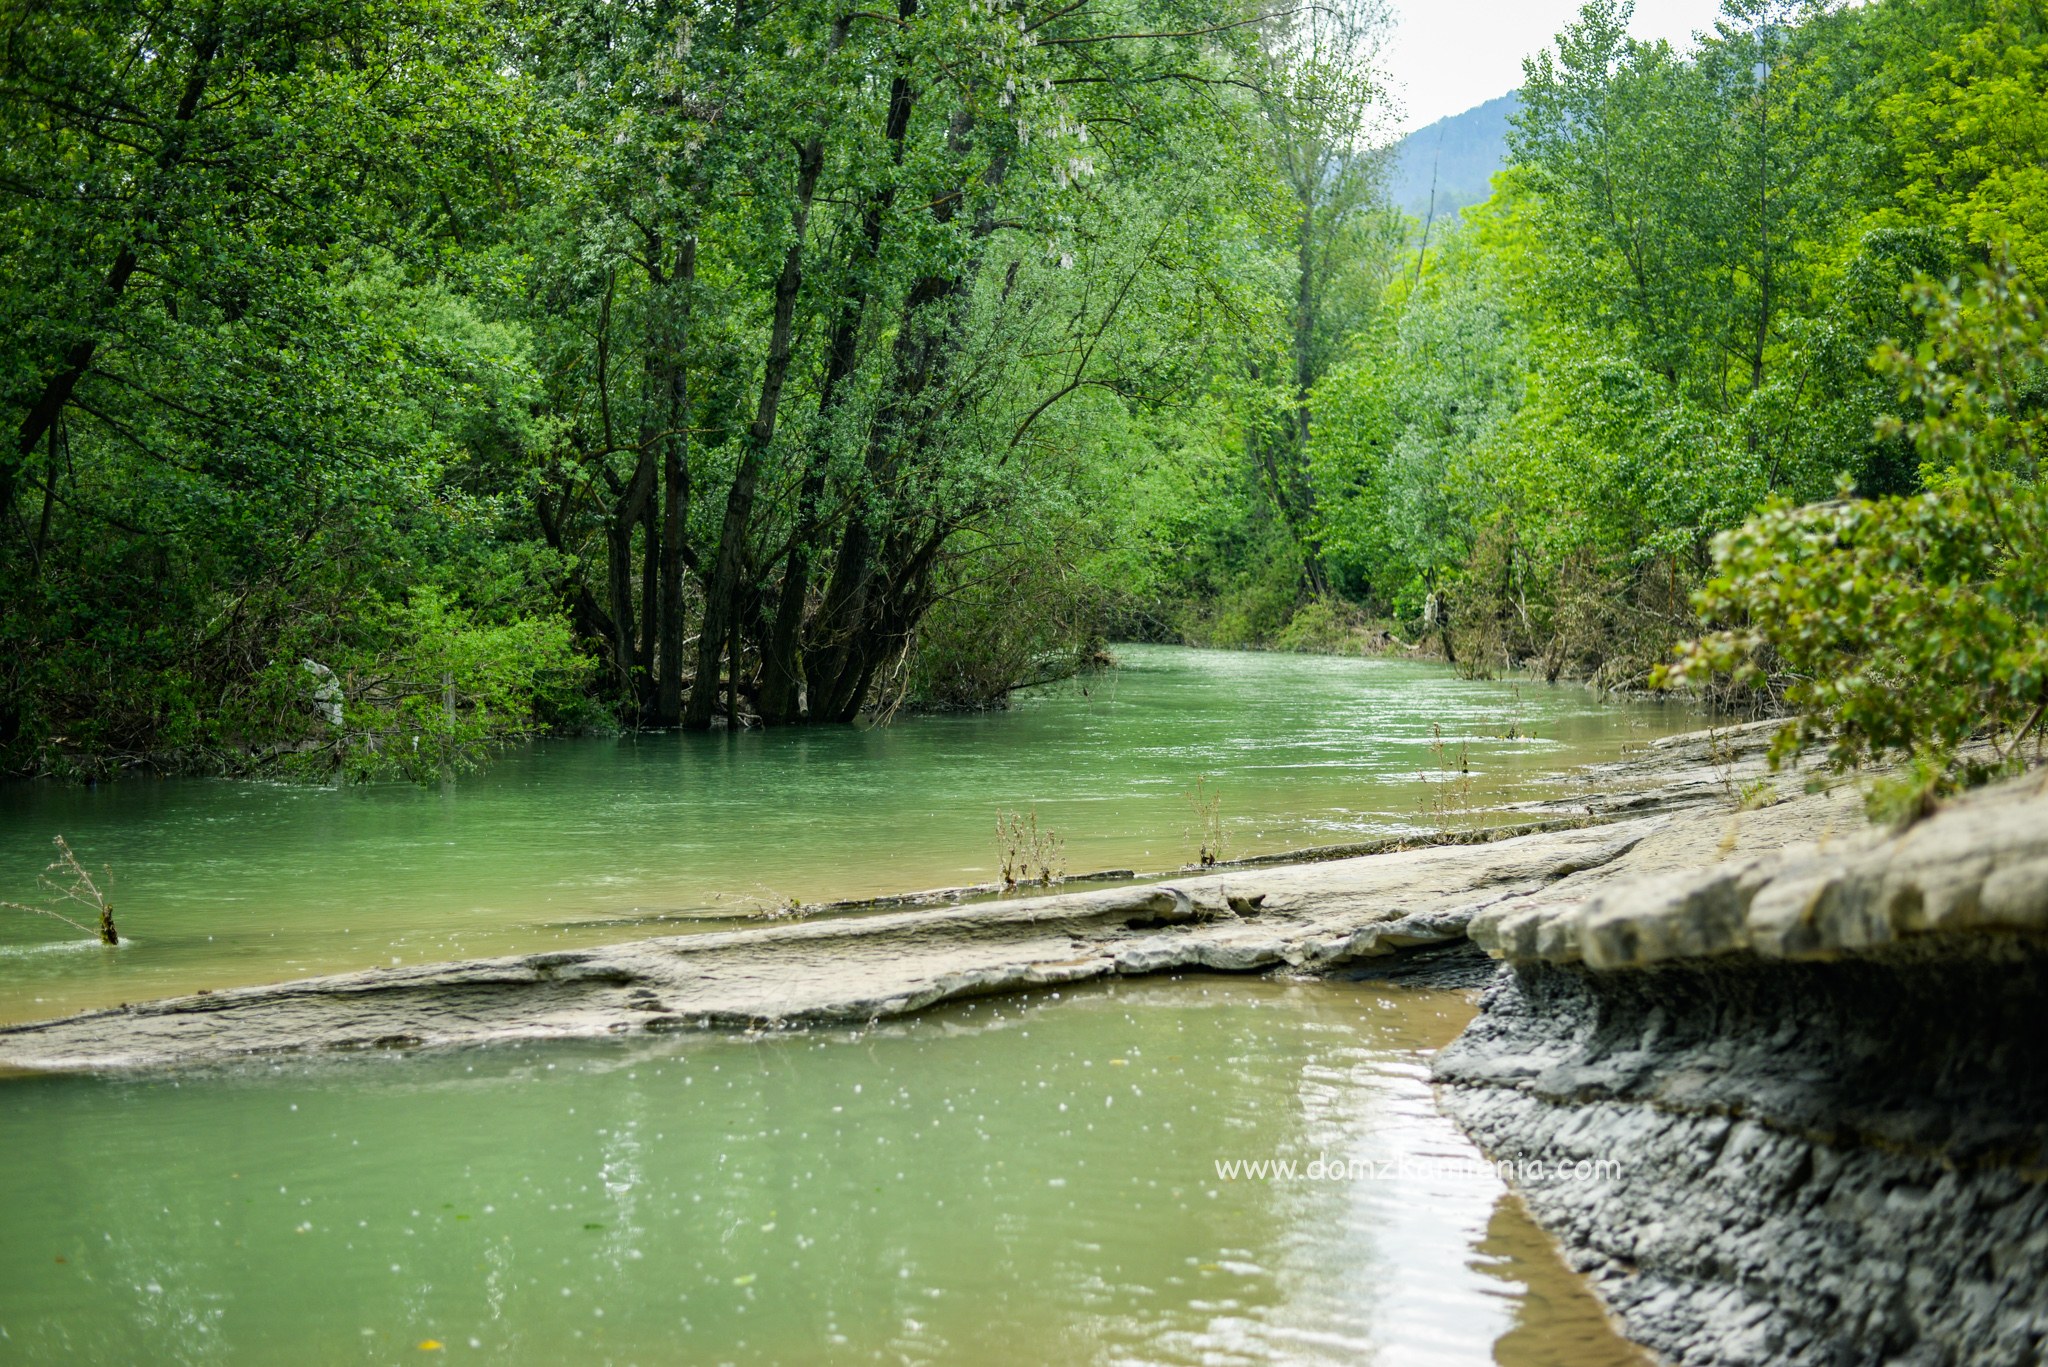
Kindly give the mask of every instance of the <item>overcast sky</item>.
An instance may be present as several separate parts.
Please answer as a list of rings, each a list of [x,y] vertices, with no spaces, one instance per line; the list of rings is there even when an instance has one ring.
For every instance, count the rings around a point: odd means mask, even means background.
[[[1578,12],[1581,0],[1392,0],[1398,23],[1387,55],[1396,95],[1405,107],[1404,132],[1470,108],[1520,85],[1522,58],[1543,46]],[[1632,32],[1640,39],[1666,38],[1685,47],[1694,31],[1709,27],[1719,11],[1719,0],[1637,0]]]

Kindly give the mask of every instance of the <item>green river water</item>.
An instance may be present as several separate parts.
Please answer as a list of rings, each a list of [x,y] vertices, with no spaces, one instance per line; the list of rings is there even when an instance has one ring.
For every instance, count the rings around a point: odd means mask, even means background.
[[[1133,982],[974,1003],[860,1031],[552,1045],[305,1062],[154,1080],[15,1079],[1,1108],[0,1361],[32,1363],[964,1363],[1484,1363],[1592,1367],[1639,1361],[1494,1178],[1430,1101],[1426,1059],[1472,1012],[1463,995],[1218,977]],[[1219,1178],[1218,1162],[1293,1160],[1297,1180]]]
[[[812,1363],[1635,1363],[1550,1244],[1430,1101],[1427,1060],[1473,1013],[1470,994],[1189,976],[969,1003],[864,1030],[565,1044],[259,1064],[167,1076],[0,1078],[0,1363]],[[1002,715],[912,720],[879,730],[547,742],[439,791],[174,781],[0,789],[0,896],[26,900],[54,832],[114,871],[124,946],[72,945],[41,917],[0,917],[0,1019],[334,969],[720,927],[765,906],[987,880],[998,808],[1030,807],[1066,840],[1069,869],[1168,870],[1190,858],[1195,779],[1219,793],[1234,855],[1495,819],[1503,802],[1560,791],[1560,771],[1695,723],[1678,709],[1604,706],[1583,691],[1467,681],[1425,664],[1124,648],[1122,669],[1033,694]],[[1238,1160],[1295,1162],[1296,1176],[1228,1174]],[[1443,786],[1432,732],[1470,772]]]
[[[91,867],[111,866],[123,946],[112,954],[45,918],[0,914],[0,1022],[187,992],[374,966],[546,949],[714,927],[793,899],[812,902],[986,882],[997,875],[996,812],[1028,808],[1064,840],[1068,871],[1172,871],[1195,857],[1198,820],[1189,796],[1199,778],[1217,797],[1232,857],[1492,820],[1500,803],[1558,792],[1560,771],[1701,723],[1681,706],[1605,704],[1581,688],[1466,680],[1428,663],[1122,646],[1120,668],[1025,695],[1006,713],[907,719],[896,726],[542,742],[436,791],[395,784],[336,790],[269,783],[135,778],[91,788],[47,784],[0,786],[0,899],[32,902],[53,834],[63,834]]]

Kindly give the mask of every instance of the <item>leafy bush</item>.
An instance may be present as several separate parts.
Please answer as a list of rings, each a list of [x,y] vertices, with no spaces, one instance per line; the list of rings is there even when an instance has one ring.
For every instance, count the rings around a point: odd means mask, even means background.
[[[1300,605],[1273,638],[1272,645],[1275,650],[1311,654],[1342,654],[1361,653],[1377,640],[1365,613],[1331,597],[1315,597]]]
[[[910,648],[900,664],[892,659],[878,684],[876,714],[887,718],[902,704],[919,711],[968,711],[1005,708],[1014,690],[1070,676],[1094,662],[1103,654],[1092,624],[1100,617],[1102,589],[1090,576],[1073,570],[1071,549],[1049,537],[1001,546],[984,537],[963,537],[964,552],[941,567],[941,590],[934,605],[910,639]]]
[[[1238,580],[1215,596],[1210,611],[1196,614],[1183,624],[1184,635],[1194,644],[1227,649],[1263,648],[1276,640],[1305,600],[1299,556],[1282,535],[1272,532],[1249,549]]]
[[[1668,679],[1696,683],[1717,674],[1757,679],[1771,657],[1788,681],[1786,700],[1802,714],[1777,739],[1777,759],[1826,737],[1831,761],[1841,769],[1879,758],[1904,759],[1904,774],[1875,794],[1874,809],[1908,816],[1936,796],[2008,768],[2048,707],[2048,495],[2039,482],[2038,462],[2048,431],[2048,317],[2020,275],[2004,265],[1981,271],[1973,284],[1919,285],[1912,291],[1929,335],[1913,353],[1883,348],[1875,364],[1896,380],[1915,417],[1882,425],[1909,438],[1919,455],[1926,493],[1873,499],[1849,497],[1801,509],[1778,504],[1716,541],[1717,574],[1695,600],[1707,619],[1733,624],[1684,648]],[[2000,742],[1989,757],[1965,755],[1966,742],[1987,734]]]
[[[336,772],[352,782],[396,776],[423,783],[480,764],[496,747],[534,733],[551,714],[574,709],[592,666],[589,658],[576,654],[567,624],[557,617],[530,616],[499,624],[483,623],[432,588],[416,588],[403,605],[385,605],[364,615],[373,626],[373,640],[336,658],[332,669],[316,661],[281,658],[271,668],[276,692],[291,696],[303,742],[280,761],[285,769],[309,775]]]

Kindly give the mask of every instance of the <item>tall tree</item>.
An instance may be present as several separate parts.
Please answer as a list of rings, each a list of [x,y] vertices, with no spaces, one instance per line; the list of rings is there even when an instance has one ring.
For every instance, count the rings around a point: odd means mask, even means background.
[[[1267,382],[1280,401],[1276,412],[1257,415],[1247,429],[1247,445],[1280,517],[1300,549],[1306,587],[1319,597],[1332,587],[1318,543],[1320,532],[1315,488],[1309,470],[1314,431],[1313,391],[1346,336],[1367,321],[1374,299],[1358,277],[1387,262],[1393,218],[1384,202],[1386,98],[1377,64],[1391,18],[1382,0],[1345,0],[1276,12],[1261,27],[1259,107],[1265,144],[1290,198],[1284,231],[1293,277],[1284,363],[1253,359],[1253,379]]]

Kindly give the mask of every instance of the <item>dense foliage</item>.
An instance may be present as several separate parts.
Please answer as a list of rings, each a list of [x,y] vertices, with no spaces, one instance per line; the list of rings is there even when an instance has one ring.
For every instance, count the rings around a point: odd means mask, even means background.
[[[1373,93],[1358,60],[1379,21],[1371,9],[1270,12],[1221,0],[901,0],[881,10],[667,0],[62,0],[10,10],[0,42],[0,213],[7,314],[0,456],[0,565],[12,587],[0,635],[0,756],[16,772],[103,768],[125,760],[430,772],[535,725],[839,721],[910,693],[982,704],[1094,635],[1128,498],[1131,459],[1216,384],[1330,339],[1288,319],[1289,304],[1335,278],[1316,264],[1300,289],[1287,268],[1342,232],[1366,189],[1345,162]],[[1281,435],[1261,446],[1278,479],[1299,486],[1300,444]]]
[[[1716,542],[1717,574],[1700,596],[1700,606],[1718,621],[1742,623],[1692,644],[1676,676],[1783,679],[1799,719],[1782,734],[1779,753],[1822,738],[1844,768],[1876,758],[1904,758],[1901,777],[1877,790],[1878,806],[1909,816],[1931,797],[2009,766],[2048,712],[2048,493],[2039,482],[2041,453],[2048,444],[2048,315],[2007,266],[1985,270],[1969,289],[1926,287],[1918,295],[1930,325],[1928,339],[1912,353],[1887,348],[1881,361],[1915,416],[1897,423],[1919,452],[1925,492],[1872,499],[1848,497],[1805,507],[1777,505]],[[1992,746],[1972,753],[1966,743],[1988,730]]]
[[[1380,0],[1270,9],[1238,0],[904,0],[870,9],[740,0],[47,0],[7,6],[0,32],[0,332],[0,771],[97,772],[127,763],[431,778],[537,727],[832,723],[912,706],[978,706],[1091,657],[1104,633],[1313,648],[1355,644],[1368,620],[1482,671],[1514,666],[1637,684],[1709,615],[1728,635],[1692,669],[1759,663],[1845,717],[1844,746],[1952,747],[1971,726],[2020,721],[2037,685],[2015,522],[2037,479],[2024,461],[1977,480],[1961,446],[2006,443],[2038,390],[1927,389],[1974,367],[2048,263],[2048,29],[2027,0],[1732,0],[1695,52],[1631,40],[1624,0],[1594,0],[1527,69],[1506,172],[1454,226],[1390,209]],[[1869,709],[1932,661],[1876,642],[1937,606],[1998,662],[1904,733]],[[1834,577],[1924,539],[1911,592],[1835,602]],[[1930,306],[1919,282],[1965,278],[1999,260],[1968,302]],[[1756,597],[1788,556],[1811,597],[1796,604]],[[2001,530],[1942,557],[1993,506]]]
[[[1327,436],[1312,459],[1323,491],[1321,543],[1343,589],[1380,612],[1438,628],[1444,645],[1475,669],[1526,663],[1624,685],[1645,682],[1672,642],[1697,631],[1693,592],[1711,572],[1713,538],[1765,507],[1830,499],[1845,480],[1858,498],[1917,494],[1931,486],[1903,420],[1919,411],[1872,357],[1886,344],[1913,350],[1928,334],[1906,294],[1915,281],[1966,275],[2003,249],[2023,274],[2038,269],[2048,192],[2038,170],[2048,38],[2039,7],[1999,0],[1843,5],[1735,0],[1692,55],[1627,38],[1627,4],[1593,0],[1551,49],[1529,60],[1509,166],[1490,201],[1414,262],[1385,309],[1318,391]]]
[[[461,0],[135,5],[61,2],[9,8],[0,50],[0,269],[8,325],[0,342],[0,566],[9,596],[0,623],[0,752],[11,770],[95,767],[154,752],[240,765],[317,746],[374,753],[381,738],[325,723],[306,659],[344,686],[351,708],[384,690],[395,660],[474,654],[480,632],[529,616],[545,556],[517,532],[542,421],[527,339],[438,268],[461,212],[498,194],[487,152],[521,104],[493,60],[499,37],[483,12]],[[509,658],[520,706],[498,715],[512,727],[575,672],[555,649]],[[440,692],[443,729],[475,716],[489,690],[465,674]],[[472,605],[464,614],[425,611],[436,592]]]

